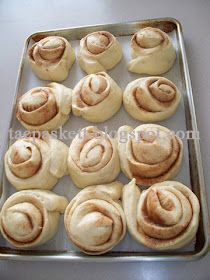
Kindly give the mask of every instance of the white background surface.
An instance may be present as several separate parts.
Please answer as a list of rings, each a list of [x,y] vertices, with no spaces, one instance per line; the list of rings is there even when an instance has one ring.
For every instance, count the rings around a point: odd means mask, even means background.
[[[208,197],[210,202],[210,179],[209,175],[210,165],[210,127],[209,123],[210,103],[210,34],[209,30],[210,24],[210,1],[174,1],[148,1],[118,0],[114,1],[108,0],[73,0],[44,0],[29,1],[25,0],[0,0],[0,32],[1,36],[0,53],[0,71],[1,75],[0,82],[0,102],[1,106],[0,113],[0,150],[7,132],[10,112],[20,56],[24,40],[30,33],[40,30],[90,24],[105,23],[160,17],[175,17],[182,23],[183,27],[195,102],[198,124],[200,131],[202,153]],[[12,262],[0,261],[0,280],[9,279],[88,279],[97,279],[101,280],[110,279],[179,279],[210,279],[210,254],[200,261],[188,263],[154,263],[148,262],[119,264],[115,263],[106,264],[86,263],[77,264],[48,262]]]

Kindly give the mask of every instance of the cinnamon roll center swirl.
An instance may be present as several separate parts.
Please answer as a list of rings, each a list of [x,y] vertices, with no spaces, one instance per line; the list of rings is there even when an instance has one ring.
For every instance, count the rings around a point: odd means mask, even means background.
[[[103,92],[106,88],[107,86],[107,82],[105,78],[105,77],[97,75],[93,75],[93,76],[90,80],[89,85],[91,89],[95,92],[99,94]]]
[[[32,176],[37,172],[41,166],[42,159],[41,154],[38,147],[36,145],[24,140],[20,140],[16,142],[10,147],[9,151],[8,160],[8,164],[11,172],[15,175],[20,178],[28,178]]]
[[[58,112],[57,103],[54,95],[50,88],[44,87],[38,87],[40,88],[35,88],[23,95],[19,102],[17,114],[20,119],[26,123],[30,125],[41,125],[47,122],[56,116],[57,112]]]
[[[39,53],[42,58],[42,59],[47,60],[55,61],[60,58],[61,58],[65,49],[65,42],[60,38],[53,37],[49,37],[47,38],[42,40],[38,43]]]
[[[158,101],[163,102],[172,102],[176,95],[176,90],[174,86],[170,82],[163,79],[159,79],[149,84],[147,84],[149,90],[153,97],[157,99]]]
[[[158,189],[152,188],[143,193],[140,199],[138,208],[137,213],[137,220],[142,229],[149,237],[156,238],[161,240],[165,240],[175,238],[185,230],[188,226],[191,220],[193,215],[192,208],[190,202],[186,196],[180,191],[173,188],[162,188]]]
[[[32,93],[27,94],[23,97],[21,101],[23,109],[26,111],[30,112],[36,110],[41,107],[46,103],[48,99],[48,95],[46,91],[47,90],[41,89],[37,89],[31,92]]]
[[[72,143],[70,153],[72,158],[75,163],[82,171],[87,172],[95,172],[105,167],[112,158],[113,154],[113,149],[112,144],[108,137],[98,130],[94,130],[89,129],[89,131],[85,131],[85,135],[79,138],[75,138]]]
[[[112,155],[112,150],[111,143],[107,140],[109,139],[106,140],[100,137],[99,139],[93,139],[85,143],[80,152],[80,159],[78,163],[83,170],[86,171],[97,171],[104,167],[109,161],[111,159]]]
[[[164,40],[164,39],[161,33],[156,30],[152,29],[143,29],[135,34],[134,40],[136,41],[137,45],[141,47],[142,48],[152,48],[156,47],[161,44]]]
[[[40,211],[36,206],[29,202],[21,202],[23,203],[18,203],[10,207],[4,211],[4,214],[2,223],[5,234],[11,239],[12,239],[17,242],[29,242],[33,241],[38,238],[42,231],[43,223],[43,219],[42,215]]]
[[[132,154],[135,160],[138,162],[146,164],[156,164],[164,161],[169,157],[172,152],[173,145],[172,142],[171,138],[167,134],[166,132],[151,128],[143,130],[142,129],[139,133],[140,135],[139,139],[132,139],[131,142],[131,148]]]
[[[33,61],[34,60],[37,64],[53,63],[56,63],[63,55],[66,47],[66,43],[65,42],[61,37],[51,36],[43,39],[34,45],[32,47],[29,51],[29,55]]]
[[[110,37],[107,33],[103,32],[96,32],[87,36],[86,41],[86,45],[89,52],[96,55],[101,53],[105,51],[109,46],[111,42]]]
[[[176,224],[178,222],[182,215],[182,207],[180,202],[178,198],[172,193],[166,190],[156,190],[151,189],[148,193],[146,203],[147,213],[150,219],[152,219],[155,223],[160,224],[162,224],[168,226]]]
[[[106,78],[102,75],[97,74],[93,74],[93,75],[88,76],[84,81],[81,88],[80,93],[80,97],[83,102],[84,105],[92,106],[96,105],[105,99],[108,95],[110,90],[110,86]]]
[[[76,230],[75,234],[78,240],[81,244],[85,244],[89,246],[98,246],[103,244],[107,242],[110,238],[112,234],[113,226],[113,222],[111,218],[105,214],[106,210],[99,206],[100,201],[94,199],[87,201],[78,206],[73,214],[72,219],[73,224],[77,224],[76,226]],[[102,203],[107,205],[107,207],[111,207],[105,202]],[[74,229],[73,234],[74,236]],[[88,234],[88,239],[87,237]]]

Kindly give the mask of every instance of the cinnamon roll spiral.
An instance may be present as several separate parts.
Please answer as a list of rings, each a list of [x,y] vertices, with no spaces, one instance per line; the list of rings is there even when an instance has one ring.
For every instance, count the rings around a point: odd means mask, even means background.
[[[155,184],[145,191],[141,192],[135,184],[135,178],[130,183],[124,186],[123,193],[123,206],[127,222],[128,229],[133,238],[147,247],[159,250],[179,249],[192,241],[196,234],[199,223],[199,214],[200,208],[198,199],[190,189],[181,183],[173,181],[167,181]]]
[[[28,59],[31,67],[34,72],[40,79],[45,80],[58,81],[62,81],[66,79],[68,75],[70,69],[75,60],[74,51],[70,44],[65,38],[57,36],[50,36],[43,39],[36,43],[29,49],[28,54]]]
[[[126,110],[132,117],[138,120],[146,122],[160,121],[165,119],[171,116],[176,110],[181,98],[181,95],[177,87],[169,80],[165,78],[161,77],[149,77],[145,78],[142,78],[135,80],[128,84],[123,94],[123,103]]]
[[[138,185],[150,186],[155,183],[170,179],[177,174],[181,165],[183,153],[183,145],[181,140],[165,127],[153,124],[143,124],[134,129],[128,126],[123,126],[118,129],[118,149],[120,158],[121,168],[125,175],[130,179],[135,178]],[[126,136],[126,141],[123,140]]]
[[[18,119],[25,128],[29,130],[38,130],[38,131],[58,129],[61,126],[68,120],[71,109],[72,90],[66,87],[61,84],[55,83],[51,83],[47,86],[43,87],[39,87],[33,88],[23,95],[21,97],[18,102],[17,107],[17,113],[16,115]]]
[[[117,201],[121,198],[122,184],[118,182],[114,182],[106,185],[88,187],[78,193],[73,199],[67,207],[64,216],[64,222],[66,231],[69,239],[85,253],[91,255],[96,255],[103,254],[111,249],[124,238],[126,230],[126,223],[123,211],[120,205]]]
[[[162,74],[168,71],[172,67],[174,63],[176,58],[176,54],[175,49],[173,45],[169,36],[164,32],[159,29],[150,27],[145,27],[147,28],[142,29],[133,35],[131,42],[131,53],[132,59],[128,65],[128,70],[132,72],[142,74],[157,75]]]
[[[112,139],[107,135],[95,127],[90,126],[83,129],[76,136],[73,140],[71,144],[69,149],[68,162],[68,168],[70,176],[76,186],[80,188],[83,188],[90,185],[106,183],[112,182],[118,175],[120,171],[120,166],[119,159],[117,151],[117,146],[114,139]]]
[[[5,155],[5,169],[6,175],[9,181],[15,188],[19,190],[26,189],[50,189],[57,183],[58,179],[65,175],[67,171],[67,162],[68,148],[65,144],[60,141],[49,136],[47,136],[44,138],[28,137],[18,140],[13,144],[9,148]]]
[[[4,204],[1,211],[0,218],[0,226],[1,232],[3,236],[9,243],[18,248],[29,248],[36,247],[40,245],[45,243],[53,237],[57,231],[60,214],[62,214],[68,204],[67,198],[57,195],[50,191],[38,190],[25,190],[16,193],[9,197]]]
[[[80,47],[78,55],[78,59],[80,66],[87,74],[96,73],[102,71],[110,70],[112,68],[121,60],[122,56],[122,50],[120,45],[115,36],[110,33],[106,31],[98,31],[89,34],[80,40]]]
[[[112,117],[120,108],[122,101],[122,92],[120,88],[112,78],[104,72],[99,72],[101,73],[91,74],[83,78],[75,87],[73,91],[72,104],[72,108],[74,115],[83,117],[85,119],[92,122],[102,122]]]

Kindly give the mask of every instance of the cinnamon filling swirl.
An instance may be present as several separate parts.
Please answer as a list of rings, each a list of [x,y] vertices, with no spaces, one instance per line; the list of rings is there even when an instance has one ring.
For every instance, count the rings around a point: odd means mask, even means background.
[[[113,201],[111,197],[103,191],[98,190],[93,190],[93,187],[89,187],[79,193],[72,201],[67,208],[64,216],[65,226],[69,238],[84,252],[91,255],[95,255],[104,253],[109,250],[121,240],[125,233],[125,218],[120,205]]]
[[[171,136],[166,133],[151,128],[151,131],[147,130],[144,134],[149,134],[149,132],[153,132],[153,138],[151,142],[151,136],[149,139],[144,137],[140,139],[139,144],[136,140],[132,139],[129,146],[128,153],[129,165],[133,175],[137,180],[137,182],[142,180],[146,182],[148,180],[154,181],[159,180],[171,170],[176,164],[179,159],[180,155],[180,142],[175,136]]]
[[[36,87],[38,88],[34,88],[23,95],[20,99],[18,104],[17,117],[19,118],[27,124],[36,126],[41,125],[47,122],[55,117],[58,112],[57,103],[54,95],[49,87]]]
[[[151,105],[144,96],[145,94],[145,90],[147,91],[150,96],[159,106],[163,107],[163,109],[166,109],[172,105],[172,104],[175,100],[177,93],[177,91],[175,87],[169,80],[162,78],[157,79],[155,78],[148,78],[143,87],[143,85],[138,87],[138,85],[133,91],[133,93],[137,106],[143,110],[146,111],[155,113],[156,112],[161,112],[161,110],[156,110],[153,105],[153,109]]]
[[[77,106],[81,108],[88,106],[94,106],[98,104],[104,100],[109,94],[110,89],[110,85],[105,76],[104,75],[99,73],[100,74],[92,74],[86,77],[83,82],[80,88],[77,92]]]
[[[98,31],[100,32],[96,32],[89,34],[86,38],[86,44],[87,50],[91,53],[96,55],[101,53],[105,51],[106,49],[110,47],[110,45],[112,42],[113,41],[111,35],[110,37],[110,33],[103,31]]]
[[[132,40],[136,42],[136,43],[139,47],[147,49],[152,48],[154,48],[162,44],[165,38],[162,35],[158,30],[159,29],[151,29],[147,28],[145,29],[138,31],[140,32],[135,33]]]
[[[8,165],[12,173],[18,177],[21,178],[25,179],[30,177],[37,173],[41,166],[42,162],[42,157],[38,147],[33,143],[29,142],[26,140],[19,140],[14,143],[10,148],[7,161],[8,161]]]
[[[45,64],[49,64],[58,62],[62,57],[66,47],[65,42],[61,37],[54,36],[50,36],[41,40],[37,43],[33,45],[31,49],[29,51],[29,55],[31,59],[39,65]]]
[[[88,172],[95,172],[101,169],[106,166],[111,159],[112,158],[113,150],[112,145],[110,141],[101,131],[93,129],[88,129],[90,130],[86,131],[84,137],[80,139],[73,140],[72,144],[71,155],[73,160],[77,166],[78,167],[79,167],[81,171]],[[75,140],[75,145],[74,143]]]
[[[177,249],[183,247],[193,240],[197,232],[199,221],[199,213],[200,209],[198,200],[194,193],[186,186],[176,181],[166,181],[152,185],[149,189],[141,192],[139,188],[135,184],[135,179],[128,184],[124,186],[123,193],[123,206],[127,221],[128,229],[132,236],[139,242],[150,248],[161,250]]]

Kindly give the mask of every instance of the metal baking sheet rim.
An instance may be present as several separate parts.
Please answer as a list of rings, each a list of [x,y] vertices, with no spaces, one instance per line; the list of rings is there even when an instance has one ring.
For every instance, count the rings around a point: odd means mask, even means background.
[[[33,251],[27,250],[29,251],[14,250],[0,247],[0,259],[5,260],[30,261],[59,261],[82,262],[125,262],[148,261],[190,261],[197,260],[205,256],[210,249],[210,233],[206,193],[201,156],[199,140],[194,138],[194,146],[197,165],[201,210],[202,214],[203,232],[205,240],[204,241],[204,245],[200,251],[178,253],[168,252],[167,253],[161,252],[152,252],[138,253],[114,252],[109,255],[95,256],[88,256],[76,253],[68,252],[53,252]],[[134,21],[119,23],[93,25],[58,29],[36,32],[28,36],[28,37],[25,41],[21,57],[16,84],[10,121],[9,123],[8,132],[13,121],[17,94],[20,82],[24,59],[28,45],[30,40],[36,36],[46,36],[46,33],[58,33],[73,30],[90,29],[99,30],[112,28],[118,26],[140,25],[143,26],[153,26],[158,23],[162,23],[167,22],[175,25],[176,26],[183,66],[187,97],[189,104],[189,111],[191,119],[190,122],[193,130],[197,131],[197,125],[190,78],[184,43],[182,32],[182,27],[179,21],[173,18],[168,17],[162,18]],[[4,153],[7,149],[9,140],[9,135],[8,135],[2,149],[3,155],[1,155],[0,172],[1,186],[2,182],[4,169],[3,162],[3,157]],[[4,196],[4,191],[0,187],[0,196],[1,194],[0,203]]]

